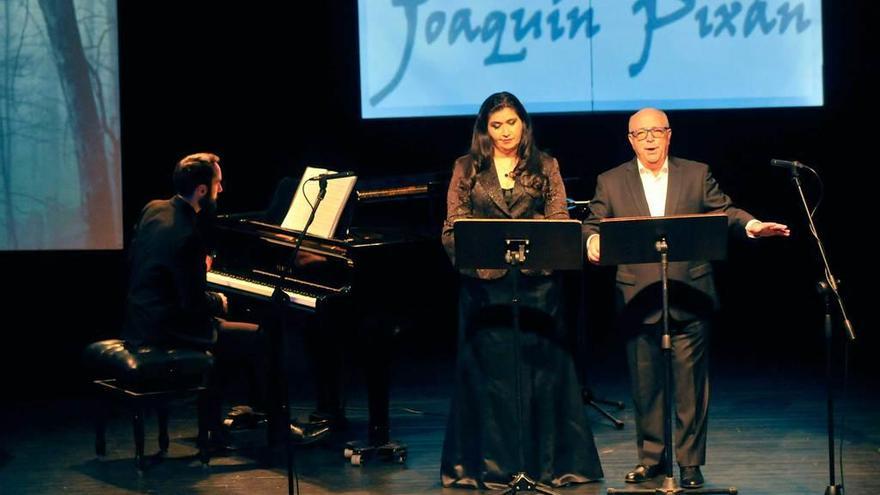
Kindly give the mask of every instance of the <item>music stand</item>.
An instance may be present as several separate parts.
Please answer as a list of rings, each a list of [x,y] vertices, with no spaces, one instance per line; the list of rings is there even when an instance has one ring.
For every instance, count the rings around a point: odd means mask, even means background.
[[[583,251],[582,223],[576,220],[487,219],[463,219],[454,222],[455,256],[456,267],[460,269],[509,269],[513,279],[513,291],[511,301],[513,317],[514,349],[520,350],[519,278],[521,269],[531,269],[574,270],[582,268],[584,258]],[[558,495],[548,487],[532,479],[523,471],[519,471],[513,477],[502,495],[515,494],[521,491],[533,491],[547,495]],[[516,407],[520,420],[516,434],[520,469],[525,464],[522,446],[522,407]],[[515,358],[516,374],[520,374],[520,360]]]
[[[661,486],[656,488],[632,488],[622,489],[608,488],[607,494],[643,494],[670,495],[683,493],[706,494],[737,494],[737,488],[716,489],[712,488],[682,489],[673,476],[672,417],[672,341],[669,329],[669,310],[668,263],[676,261],[716,260],[726,258],[728,217],[724,214],[696,214],[664,217],[623,217],[600,220],[601,248],[600,264],[607,265],[657,263],[661,264],[662,314],[663,330],[660,343],[664,358],[664,459],[666,476]]]

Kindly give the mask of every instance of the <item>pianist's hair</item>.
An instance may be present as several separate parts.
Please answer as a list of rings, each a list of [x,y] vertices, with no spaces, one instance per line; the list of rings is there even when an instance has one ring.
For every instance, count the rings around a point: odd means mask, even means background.
[[[206,185],[210,190],[214,175],[214,164],[220,161],[217,155],[210,153],[197,153],[186,156],[177,163],[173,175],[173,183],[175,192],[183,196],[190,196],[199,185]]]
[[[504,108],[512,108],[521,120],[523,128],[521,140],[517,152],[519,161],[514,170],[515,180],[525,187],[541,190],[549,183],[542,171],[542,161],[548,158],[546,154],[539,150],[535,144],[530,116],[516,96],[508,92],[499,92],[491,95],[482,103],[474,125],[470,153],[474,167],[471,179],[479,172],[492,166],[494,154],[494,144],[488,132],[488,122],[491,114]]]

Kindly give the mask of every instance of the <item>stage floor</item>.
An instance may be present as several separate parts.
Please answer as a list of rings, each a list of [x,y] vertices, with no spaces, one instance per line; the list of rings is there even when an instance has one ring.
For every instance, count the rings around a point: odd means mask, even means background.
[[[262,430],[236,432],[236,442],[243,448],[228,457],[214,458],[205,470],[194,457],[195,406],[185,404],[172,411],[170,457],[151,465],[141,477],[134,468],[131,425],[119,410],[108,426],[107,457],[96,459],[93,449],[93,426],[90,418],[94,403],[80,396],[61,399],[21,401],[3,408],[0,450],[0,494],[81,493],[95,494],[128,493],[282,494],[288,490],[282,451],[273,455],[266,449]],[[741,369],[713,370],[708,459],[704,472],[709,487],[737,487],[741,494],[805,495],[823,493],[829,480],[824,385],[821,374],[769,372]],[[425,369],[409,374],[392,389],[393,436],[409,445],[409,457],[404,465],[378,462],[355,468],[343,458],[342,442],[363,437],[366,425],[365,397],[362,390],[351,390],[348,411],[352,427],[329,443],[296,448],[299,493],[308,494],[340,493],[363,494],[469,493],[467,489],[442,489],[439,479],[439,465],[451,385],[443,380],[451,365],[447,362],[422,364]],[[880,494],[880,404],[876,384],[866,379],[851,384],[846,399],[838,402],[837,415],[845,420],[843,452],[846,494]],[[623,475],[637,462],[631,407],[619,412],[627,426],[619,431],[588,407],[606,477],[604,481],[557,490],[562,494],[604,494],[609,487],[624,488]],[[594,381],[597,393],[627,402],[627,387],[624,376],[609,374]],[[147,417],[147,452],[157,451],[155,416]],[[294,414],[306,414],[310,408],[309,401],[295,400]]]

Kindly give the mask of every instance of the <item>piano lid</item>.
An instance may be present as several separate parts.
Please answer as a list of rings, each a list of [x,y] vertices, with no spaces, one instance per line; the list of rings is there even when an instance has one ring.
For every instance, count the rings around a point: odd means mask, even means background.
[[[450,172],[434,172],[384,177],[358,178],[355,191],[350,199],[336,232],[334,238],[341,241],[362,243],[411,241],[414,237],[437,237],[445,210],[445,191],[449,178]],[[292,202],[299,181],[292,177],[285,177],[279,183],[267,210],[246,215],[227,215],[231,219],[238,217],[239,221],[252,223],[256,228],[266,229],[278,235],[289,235],[297,232],[279,228]]]

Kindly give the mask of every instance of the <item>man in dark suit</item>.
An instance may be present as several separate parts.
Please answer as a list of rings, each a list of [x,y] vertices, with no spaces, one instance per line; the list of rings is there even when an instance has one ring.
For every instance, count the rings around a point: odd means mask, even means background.
[[[629,121],[628,137],[636,158],[599,175],[589,218],[583,223],[589,261],[600,262],[599,221],[604,218],[638,216],[660,216],[707,213],[725,213],[732,228],[750,237],[789,236],[789,230],[785,225],[757,220],[748,212],[734,207],[729,197],[722,192],[706,164],[668,156],[672,132],[665,112],[648,107],[632,115]],[[699,488],[704,482],[700,467],[705,461],[709,391],[708,384],[708,344],[709,318],[718,305],[711,265],[705,261],[669,263],[671,331],[672,335],[675,417],[678,429],[674,443],[675,455],[680,467],[681,485],[686,488]],[[618,265],[616,283],[621,328],[626,332],[626,347],[636,419],[639,464],[624,477],[627,483],[641,483],[664,472],[663,413],[663,362],[659,336],[662,332],[662,298],[660,290],[660,271],[656,264]]]
[[[222,174],[217,156],[209,153],[186,156],[176,166],[173,177],[176,194],[171,199],[150,201],[142,211],[130,249],[130,281],[123,337],[132,342],[166,345],[184,345],[206,348],[212,347],[217,341],[216,321],[212,317],[225,313],[226,299],[221,293],[207,292],[206,276],[208,252],[204,237],[198,227],[198,215],[208,213],[215,209],[216,200],[222,189]]]
[[[250,323],[225,321],[217,317],[228,312],[227,299],[223,294],[207,291],[206,273],[210,268],[210,258],[203,234],[199,228],[200,217],[212,215],[216,209],[216,200],[222,189],[222,173],[217,155],[207,153],[199,153],[183,158],[176,166],[172,177],[176,195],[170,199],[150,201],[142,211],[130,249],[130,276],[124,325],[122,335],[124,339],[134,345],[148,344],[169,347],[185,347],[212,351],[216,358],[215,370],[226,369],[231,362],[252,364],[259,358],[260,334],[258,326]],[[216,370],[210,378],[207,392],[200,398],[210,436],[219,444],[225,443],[220,426],[221,404],[219,378]]]

